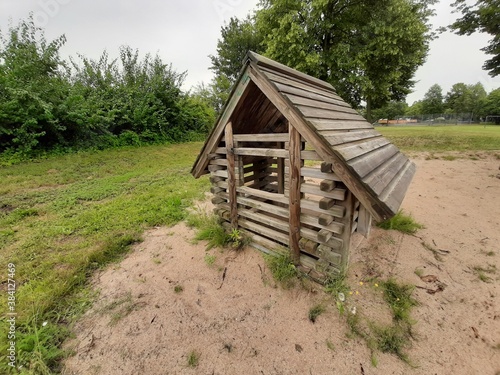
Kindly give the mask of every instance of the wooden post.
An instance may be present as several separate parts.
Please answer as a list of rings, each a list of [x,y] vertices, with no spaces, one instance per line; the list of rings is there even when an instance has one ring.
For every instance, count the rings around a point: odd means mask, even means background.
[[[284,159],[278,157],[277,160],[277,166],[278,186],[278,193],[280,194],[284,194],[285,188],[284,184],[285,182],[285,166]],[[284,149],[284,145],[285,146],[283,142],[279,142],[278,144],[280,149]]]
[[[289,225],[290,229],[289,236],[289,244],[291,251],[292,258],[295,264],[298,265],[300,261],[300,249],[299,245],[300,237],[300,220],[301,208],[300,204],[301,198],[300,186],[301,178],[301,140],[301,135],[293,126],[289,126],[289,156],[290,160],[289,177]]]
[[[233,132],[232,123],[228,122],[225,128],[225,141],[227,154],[226,155],[228,162],[228,189],[230,209],[231,226],[234,230],[238,228],[238,220],[237,197],[236,185],[235,166],[235,158],[234,149]]]

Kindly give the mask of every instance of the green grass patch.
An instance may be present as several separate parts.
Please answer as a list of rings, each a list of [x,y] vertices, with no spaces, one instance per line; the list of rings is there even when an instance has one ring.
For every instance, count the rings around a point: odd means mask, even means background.
[[[269,268],[274,279],[284,287],[285,289],[293,286],[298,276],[298,271],[293,263],[289,254],[284,252],[284,253],[276,255],[264,255],[265,262]]]
[[[308,319],[313,323],[315,323],[317,319],[321,314],[325,312],[325,308],[323,305],[319,304],[314,306],[309,310],[308,317]]]
[[[20,345],[19,350],[19,364],[25,369],[45,366],[53,371],[58,371],[59,348],[63,338],[69,333],[65,327],[89,305],[92,298],[86,291],[88,278],[97,269],[108,263],[120,260],[133,243],[140,241],[144,230],[153,226],[174,224],[187,217],[187,209],[195,199],[202,199],[209,186],[207,178],[196,180],[188,173],[202,144],[192,143],[172,146],[152,146],[70,154],[39,161],[0,167],[0,245],[2,249],[0,269],[6,270],[8,262],[16,265],[17,302],[18,342],[30,341],[35,331],[44,335],[39,325],[46,320],[55,332],[39,340],[37,345]],[[6,324],[0,324],[0,351],[6,352]],[[7,305],[7,293],[0,293],[0,316],[5,316]],[[8,373],[7,363],[0,362],[0,373]],[[43,371],[24,370],[33,373],[43,373]]]
[[[406,151],[432,151],[436,152],[441,151],[477,151],[500,150],[500,126],[490,125],[491,126],[477,125],[460,125],[456,126],[429,126],[385,127],[376,127],[380,132],[398,147]]]
[[[196,228],[197,232],[195,236],[195,240],[203,240],[207,241],[206,250],[209,250],[217,247],[222,248],[231,242],[231,235],[227,233],[221,224],[220,219],[215,215],[210,215],[206,213],[191,213],[187,219],[187,224],[192,227]]]
[[[411,309],[419,304],[412,296],[415,286],[408,284],[402,284],[398,283],[393,279],[389,279],[389,280],[381,282],[380,285],[383,290],[384,298],[390,307],[393,315],[394,320],[408,322],[406,323],[411,323],[410,316]]]
[[[396,215],[389,219],[377,224],[377,226],[383,229],[390,230],[396,230],[408,234],[414,234],[419,229],[425,228],[422,224],[417,223],[410,215],[406,215],[401,209]]]
[[[199,362],[199,355],[196,351],[192,350],[188,355],[187,362],[188,367],[195,368],[198,366]]]

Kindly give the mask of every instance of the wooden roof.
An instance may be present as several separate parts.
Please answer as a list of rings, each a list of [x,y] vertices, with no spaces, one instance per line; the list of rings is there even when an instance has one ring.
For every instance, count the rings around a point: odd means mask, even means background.
[[[416,169],[414,164],[349,105],[338,96],[330,84],[295,70],[252,52],[249,52],[239,77],[222,112],[195,163],[191,172],[197,178],[207,172],[208,158],[218,145],[228,121],[232,121],[236,133],[267,133],[275,131],[286,118],[314,148],[324,161],[332,164],[335,171],[345,184],[378,221],[393,216],[399,209]]]

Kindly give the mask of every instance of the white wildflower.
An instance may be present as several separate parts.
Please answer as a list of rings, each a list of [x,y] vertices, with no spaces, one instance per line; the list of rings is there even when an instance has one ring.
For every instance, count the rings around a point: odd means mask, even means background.
[[[339,294],[338,292],[338,297],[339,301],[343,302],[345,301],[345,297],[344,293],[340,292]]]

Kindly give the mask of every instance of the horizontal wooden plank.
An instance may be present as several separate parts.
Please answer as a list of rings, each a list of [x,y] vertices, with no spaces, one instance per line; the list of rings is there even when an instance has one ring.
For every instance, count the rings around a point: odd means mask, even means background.
[[[352,160],[348,163],[358,174],[362,179],[376,170],[380,166],[397,154],[399,153],[398,148],[392,144],[388,144],[372,152],[367,153],[357,158]]]
[[[238,142],[288,142],[289,138],[288,133],[264,133],[260,134],[235,134],[233,137],[234,140]]]
[[[333,190],[336,186],[336,185],[335,181],[331,180],[325,180],[327,179],[320,181],[320,190],[322,191],[329,192]]]
[[[403,166],[406,162],[408,160],[406,156],[401,153],[396,149],[394,155],[388,158],[379,166],[371,172],[363,182],[369,186],[377,194],[381,194],[384,189],[393,179],[397,173],[401,170]]]
[[[226,168],[225,170],[219,170],[213,171],[211,172],[211,176],[226,178],[227,180],[228,176],[228,172]]]
[[[390,143],[385,137],[379,137],[358,143],[352,144],[348,144],[344,146],[339,146],[335,147],[336,151],[343,156],[346,161],[353,159],[360,156],[374,151]]]
[[[209,166],[214,165],[223,166],[227,166],[227,159],[223,158],[224,159],[216,159],[210,160],[209,165]]]
[[[340,266],[342,262],[342,255],[334,251],[334,249],[324,245],[320,245],[317,250],[318,257],[327,261],[337,266]]]
[[[310,150],[303,150],[305,151],[301,151],[301,159],[304,160],[308,160],[319,161],[323,160],[317,153],[316,151]]]
[[[372,138],[379,137],[382,135],[378,131],[370,129],[371,130],[362,130],[337,133],[334,135],[326,135],[326,136],[322,134],[329,143],[334,146],[362,140],[366,140]]]
[[[308,119],[308,122],[312,124],[310,125],[314,128],[319,132],[335,131],[342,130],[342,131],[349,130],[373,129],[373,126],[365,120],[343,120],[321,119]],[[330,135],[329,133],[325,133],[325,135]]]
[[[287,94],[287,96],[293,104],[298,105],[311,107],[336,111],[355,114],[359,115],[357,111],[353,109],[350,105],[342,101],[340,101],[333,103],[324,102],[291,94]]]
[[[308,92],[326,96],[331,96],[337,98],[339,97],[335,92],[332,87],[325,86],[324,83],[320,85],[318,84],[313,84],[300,79],[294,79],[294,78],[278,72],[273,71],[269,69],[261,69],[261,70],[269,80],[276,84],[285,85]]]
[[[281,83],[277,82],[278,81],[273,81],[273,83],[281,94],[291,94],[299,96],[306,97],[311,99],[320,101],[327,102],[337,103],[339,100],[339,96],[333,93],[323,92],[325,93],[317,93]]]
[[[260,225],[249,220],[244,218],[240,218],[237,223],[242,227],[250,231],[254,232],[267,238],[276,240],[284,244],[284,245],[288,245],[289,242],[288,235],[264,226]]]
[[[313,216],[321,214],[325,214],[333,216],[337,218],[343,218],[345,214],[345,207],[340,206],[336,205],[327,210],[321,209],[318,204],[318,201],[315,201],[305,198],[301,200],[301,204],[302,212],[308,213],[310,212]]]
[[[335,111],[326,109],[316,108],[305,106],[300,105],[295,107],[308,119],[322,119],[343,120],[364,121],[363,117],[357,113],[348,113]]]
[[[323,197],[330,198],[337,200],[344,200],[345,198],[346,190],[337,188],[332,190],[333,191],[326,192],[328,191],[322,191],[319,186],[313,184],[303,183],[301,186],[301,192],[315,195]]]
[[[335,173],[331,172],[332,173],[327,173],[321,172],[320,168],[304,167],[302,168],[301,169],[301,176],[306,177],[322,179],[329,179],[338,182],[342,181],[341,180]]]
[[[343,244],[343,240],[339,238],[333,236],[326,241],[322,241],[319,237],[317,231],[305,228],[300,228],[300,236],[309,240],[319,242],[320,244],[324,244],[336,249],[340,250],[342,248]]]
[[[277,149],[255,148],[235,148],[234,151],[235,155],[240,155],[245,156],[243,155],[256,156],[265,156],[272,157],[287,158],[289,154],[288,150]]]
[[[268,216],[263,213],[255,212],[241,207],[237,210],[239,215],[255,221],[261,224],[263,224],[282,231],[286,233],[289,231],[289,225],[288,220],[284,219],[280,219]]]

